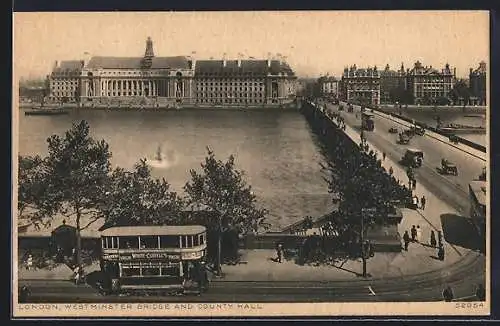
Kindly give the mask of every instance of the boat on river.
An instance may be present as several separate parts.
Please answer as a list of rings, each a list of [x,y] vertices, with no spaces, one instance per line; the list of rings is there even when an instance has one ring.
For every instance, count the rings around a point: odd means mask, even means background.
[[[34,107],[25,111],[25,115],[29,116],[31,115],[35,116],[36,115],[42,116],[59,115],[64,115],[69,114],[69,110],[68,110],[63,107],[52,108],[50,107],[46,107],[43,102],[42,102],[40,106]]]
[[[443,132],[456,134],[459,133],[465,134],[470,133],[486,133],[486,128],[482,126],[473,126],[457,124],[448,124],[448,125],[444,127],[440,127],[439,130],[443,131]]]

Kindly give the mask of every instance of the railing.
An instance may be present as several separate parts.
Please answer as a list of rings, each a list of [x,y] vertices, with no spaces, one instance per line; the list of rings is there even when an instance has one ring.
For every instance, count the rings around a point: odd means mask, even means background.
[[[368,106],[366,105],[362,105],[368,109],[380,112],[385,114],[412,124],[413,124],[413,120],[407,117],[391,112],[385,110],[381,108]],[[482,145],[475,143],[471,141],[455,135],[455,138],[458,142],[484,153],[486,153],[486,147]],[[428,126],[427,124],[416,121],[415,122],[416,125],[436,133],[446,137],[450,137],[450,133],[440,130],[434,127]],[[356,104],[347,102],[348,103],[354,105],[360,105]]]

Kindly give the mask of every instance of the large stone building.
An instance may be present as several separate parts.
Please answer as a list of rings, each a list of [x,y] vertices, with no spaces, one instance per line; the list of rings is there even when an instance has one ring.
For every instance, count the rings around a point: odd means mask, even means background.
[[[328,97],[332,97],[337,98],[338,96],[338,81],[334,76],[330,76],[326,75],[328,76],[323,76],[318,79],[318,82],[322,96]]]
[[[49,83],[49,100],[57,102],[75,102],[79,100],[80,92],[80,79],[83,67],[84,67],[84,61],[73,60],[71,61],[63,61],[59,63],[56,61],[51,73],[48,77]]]
[[[201,60],[196,62],[195,73],[195,88],[194,97],[196,105],[250,105],[283,104],[292,100],[296,91],[296,78],[294,73],[290,67],[284,62],[276,60]]]
[[[406,75],[407,88],[413,93],[414,103],[417,104],[433,104],[438,102],[441,100],[446,100],[449,96],[449,94],[453,87],[456,76],[456,68],[452,70],[447,63],[444,68],[439,71],[431,66],[423,66],[418,60],[412,69],[408,69]]]
[[[186,56],[159,57],[155,56],[152,39],[148,37],[143,57],[93,57],[81,67],[81,74],[74,79],[79,81],[80,99],[82,106],[148,106],[163,107],[173,105],[187,106],[236,105],[280,105],[294,100],[296,79],[294,72],[287,63],[276,60],[195,60]]]
[[[403,63],[398,71],[391,70],[389,64],[387,64],[384,70],[380,71],[380,102],[384,104],[390,103],[394,102],[393,93],[396,89],[406,89],[405,69]]]
[[[478,68],[474,70],[470,67],[469,82],[471,94],[474,98],[473,99],[475,104],[482,105],[486,105],[486,84],[487,80],[486,76],[487,72],[486,63],[483,61],[481,61]]]
[[[355,65],[344,69],[341,81],[341,98],[348,101],[360,102],[365,104],[376,105],[380,105],[380,73],[377,69],[377,67],[359,68]]]

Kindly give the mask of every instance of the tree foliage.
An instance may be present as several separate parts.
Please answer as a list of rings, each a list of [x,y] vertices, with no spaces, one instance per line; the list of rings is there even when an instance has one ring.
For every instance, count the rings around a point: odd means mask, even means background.
[[[221,255],[223,234],[230,232],[240,235],[255,231],[268,226],[265,222],[266,210],[257,207],[256,197],[243,177],[243,173],[235,168],[235,160],[233,155],[229,156],[228,160],[224,162],[216,158],[213,151],[207,148],[207,156],[201,165],[202,171],[190,170],[191,178],[185,185],[184,189],[187,195],[187,204],[196,209],[206,210],[208,214],[204,214],[208,219],[204,223],[210,231],[217,235],[216,272],[221,273],[220,266],[223,258]]]
[[[467,103],[471,96],[471,92],[465,80],[461,79],[460,79],[458,80],[457,80],[449,94],[450,99],[456,104],[461,97],[463,99],[465,103]]]
[[[48,176],[46,167],[46,163],[43,158],[38,155],[32,156],[20,156],[18,158],[18,191],[17,204],[19,220],[25,220],[39,228],[41,222],[44,226],[48,220],[43,218],[52,214],[56,208],[50,195],[49,190],[49,185],[46,181]]]
[[[191,179],[185,184],[184,189],[187,195],[188,204],[208,208],[209,211],[215,212],[223,229],[234,228],[243,234],[256,231],[261,227],[265,226],[265,217],[268,212],[264,209],[258,208],[256,202],[256,197],[251,188],[243,178],[243,173],[235,168],[235,160],[233,155],[229,156],[228,160],[225,162],[217,160],[213,151],[207,148],[208,153],[204,163],[201,164],[202,169],[201,173],[194,170],[190,171]]]
[[[107,203],[103,209],[104,214],[106,218],[105,227],[129,225],[170,225],[182,223],[183,221],[181,217],[184,204],[183,200],[172,190],[170,184],[164,179],[157,179],[152,177],[151,172],[151,168],[147,165],[146,160],[142,159],[134,166],[134,170],[130,172],[120,168],[116,168],[111,175],[111,180],[107,195]]]
[[[75,218],[78,231],[85,229],[91,224],[104,216],[99,207],[105,204],[105,197],[109,184],[109,175],[111,170],[109,145],[104,140],[96,141],[90,135],[90,129],[88,123],[84,120],[73,124],[71,129],[66,132],[64,136],[54,135],[48,138],[48,155],[46,159],[48,182],[50,186],[50,193],[58,210],[65,216]],[[88,222],[84,225],[79,225],[82,217],[86,217]]]
[[[401,104],[412,104],[414,101],[413,93],[409,90],[402,86],[398,86],[390,90],[389,95],[392,102],[397,102]]]

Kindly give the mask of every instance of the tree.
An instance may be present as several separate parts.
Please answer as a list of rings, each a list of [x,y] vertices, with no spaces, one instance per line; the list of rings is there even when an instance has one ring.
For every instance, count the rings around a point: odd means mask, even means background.
[[[207,148],[207,156],[201,165],[202,169],[201,173],[194,170],[190,170],[191,178],[185,185],[184,189],[187,195],[188,205],[201,206],[205,208],[213,214],[206,216],[215,216],[207,222],[217,230],[217,253],[215,265],[217,273],[221,275],[221,241],[223,232],[230,229],[237,230],[238,234],[245,234],[249,232],[255,232],[261,227],[265,227],[265,217],[268,212],[264,209],[257,208],[256,201],[256,197],[249,186],[243,178],[243,173],[239,171],[235,168],[235,159],[232,154],[226,162],[216,159],[214,152],[209,148]]]
[[[183,223],[181,216],[184,205],[183,200],[178,196],[176,192],[170,190],[170,184],[164,179],[154,179],[151,174],[151,169],[147,164],[145,159],[141,159],[134,167],[132,173],[121,168],[117,168],[113,171],[107,197],[107,203],[102,209],[104,213],[106,222],[102,229],[113,226],[134,225],[170,225]]]
[[[33,156],[19,156],[18,160],[19,164],[18,169],[18,217],[27,220],[37,228],[40,228],[40,223],[46,226],[48,222],[43,217],[53,214],[55,207],[48,191],[47,176],[46,162],[38,155]]]
[[[414,101],[413,95],[411,91],[406,89],[402,86],[398,86],[390,90],[389,95],[391,99],[392,102],[397,102],[401,104],[412,104]]]
[[[464,104],[465,106],[468,102],[471,96],[471,94],[470,90],[467,85],[466,81],[462,79],[458,79],[460,80],[457,80],[449,94],[449,96],[455,105],[458,102],[460,98],[464,100]]]
[[[73,124],[71,129],[65,133],[64,137],[54,135],[48,138],[48,155],[45,160],[46,172],[46,177],[44,186],[47,190],[44,197],[46,202],[49,198],[52,203],[51,208],[42,210],[44,217],[52,218],[49,213],[60,212],[68,218],[74,218],[76,225],[76,265],[81,266],[81,231],[87,228],[93,223],[104,217],[102,208],[105,204],[107,190],[109,186],[111,167],[110,163],[111,153],[108,145],[104,140],[96,141],[90,135],[90,129],[88,123],[84,120]],[[86,225],[82,225],[82,218],[85,218]]]

